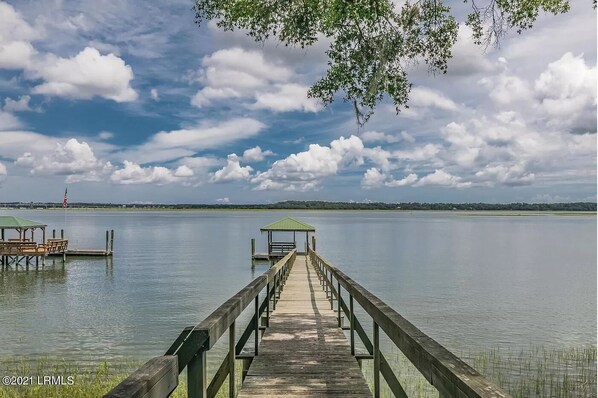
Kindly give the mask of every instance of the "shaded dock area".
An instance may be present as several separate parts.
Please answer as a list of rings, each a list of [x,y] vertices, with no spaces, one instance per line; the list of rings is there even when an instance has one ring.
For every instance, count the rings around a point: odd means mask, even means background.
[[[259,348],[259,354],[253,361],[247,373],[238,397],[270,397],[283,396],[288,398],[296,396],[306,397],[350,396],[355,398],[372,396],[356,360],[351,354],[350,344],[338,324],[336,312],[330,308],[330,303],[323,290],[316,272],[306,255],[298,255],[290,272],[282,294],[275,311],[270,318],[270,324],[263,336]]]

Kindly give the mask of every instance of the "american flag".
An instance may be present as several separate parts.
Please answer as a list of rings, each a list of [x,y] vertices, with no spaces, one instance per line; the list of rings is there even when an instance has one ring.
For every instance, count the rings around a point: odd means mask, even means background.
[[[65,188],[64,199],[63,198],[63,203],[62,207],[67,209],[68,205],[67,188]]]

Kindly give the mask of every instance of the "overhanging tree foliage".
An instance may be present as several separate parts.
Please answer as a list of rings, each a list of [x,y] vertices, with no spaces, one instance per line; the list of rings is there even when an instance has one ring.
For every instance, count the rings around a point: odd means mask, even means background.
[[[200,24],[206,20],[215,20],[218,26],[225,30],[244,29],[255,41],[262,42],[272,37],[287,45],[304,47],[312,45],[323,36],[331,41],[327,54],[329,59],[327,73],[310,88],[308,96],[321,100],[325,105],[332,103],[337,92],[344,93],[344,100],[352,103],[355,109],[358,123],[362,126],[373,113],[375,107],[386,95],[390,97],[398,112],[406,106],[411,86],[407,74],[407,67],[416,62],[425,62],[432,73],[446,73],[452,47],[456,41],[459,26],[448,5],[441,0],[424,0],[403,2],[388,0],[195,0],[196,21]],[[557,14],[569,11],[569,0],[469,0],[471,9],[466,22],[474,32],[474,40],[480,44],[497,43],[507,30],[514,28],[519,32],[532,27],[540,12]]]

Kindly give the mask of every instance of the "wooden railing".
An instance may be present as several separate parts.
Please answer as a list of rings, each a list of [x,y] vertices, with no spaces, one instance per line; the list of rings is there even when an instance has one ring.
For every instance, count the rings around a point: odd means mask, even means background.
[[[14,240],[0,241],[0,255],[5,255],[9,256],[20,255],[26,256],[43,255],[51,253],[61,253],[67,250],[68,244],[68,240],[62,239],[49,239],[44,243],[38,243],[31,241]]]
[[[46,241],[46,252],[49,253],[61,253],[65,252],[68,248],[68,240],[64,239],[57,239],[51,238]]]
[[[9,256],[14,255],[35,255],[40,247],[36,242],[26,241],[2,241],[0,244],[0,255],[5,255]],[[44,253],[41,250],[40,253]]]
[[[277,301],[296,256],[296,250],[293,250],[263,274],[255,279],[213,312],[198,325],[185,328],[162,357],[154,357],[103,397],[108,398],[150,398],[167,398],[178,385],[178,375],[187,367],[188,397],[193,398],[215,397],[228,376],[229,379],[229,397],[236,396],[235,374],[235,363],[252,334],[254,335],[254,355],[258,355],[260,320],[265,312],[265,327],[269,327],[270,303],[275,310]],[[211,381],[207,382],[207,353],[227,330],[228,332],[228,353]],[[243,311],[253,301],[256,309],[251,320],[237,342],[235,334],[235,321]],[[266,293],[263,302],[259,304],[259,294],[265,289]]]
[[[324,258],[309,248],[308,254],[320,278],[333,309],[336,300],[339,327],[342,326],[342,312],[349,320],[351,353],[355,356],[355,332],[358,336],[374,361],[374,397],[380,397],[380,375],[382,375],[395,397],[408,397],[394,373],[390,365],[380,350],[380,328],[427,380],[430,384],[438,390],[441,398],[448,397],[461,398],[482,397],[487,398],[510,397],[510,395],[491,383],[474,369],[405,319],[388,305],[345,274]],[[369,338],[362,326],[355,316],[354,301],[358,303],[373,320],[373,342]],[[342,297],[341,289],[345,289],[349,297],[349,306]]]
[[[297,247],[296,246],[295,242],[272,242],[270,245],[269,249],[269,253],[272,254],[279,254],[283,255],[288,253],[295,249]]]

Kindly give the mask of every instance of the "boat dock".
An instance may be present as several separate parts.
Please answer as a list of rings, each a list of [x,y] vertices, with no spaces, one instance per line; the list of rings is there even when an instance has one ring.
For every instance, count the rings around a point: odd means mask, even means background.
[[[311,225],[297,220],[291,217],[287,217],[260,228],[260,232],[267,232],[267,252],[256,252],[256,243],[254,238],[251,239],[251,255],[252,263],[263,261],[267,261],[272,264],[279,260],[294,249],[299,249],[297,242],[297,234],[301,235],[305,234],[304,249],[303,253],[304,255],[309,242],[310,233],[315,233],[315,228]],[[288,240],[274,241],[274,232],[286,234]],[[312,240],[315,238],[312,234]]]
[[[69,248],[69,240],[65,239],[64,230],[60,230],[60,237],[57,238],[56,229],[52,230],[52,238],[46,239],[46,224],[33,221],[14,216],[0,216],[0,265],[1,269],[23,265],[27,268],[31,265],[39,266],[40,262],[43,267],[47,256],[58,256],[65,260],[69,256],[104,257],[109,257],[113,255],[114,235],[114,230],[106,231],[105,249],[77,249]],[[12,237],[9,236],[12,231]]]
[[[344,273],[309,246],[305,255],[294,249],[224,303],[198,324],[185,328],[166,350],[164,355],[153,358],[106,394],[105,398],[143,397],[166,398],[177,388],[181,371],[187,371],[187,396],[191,398],[215,397],[226,384],[229,397],[286,397],[380,397],[383,379],[394,397],[408,397],[381,349],[380,339],[383,334],[419,371],[438,392],[440,397],[471,398],[506,398],[510,396],[408,321],[392,308]],[[228,352],[213,377],[208,379],[207,354],[226,333]],[[372,361],[374,370],[370,387],[360,369],[361,361]],[[372,328],[369,334],[356,315],[357,305]],[[238,318],[247,309],[254,314],[247,325],[241,325]],[[357,352],[356,346],[363,346],[367,352]],[[242,363],[242,372],[237,370]]]

